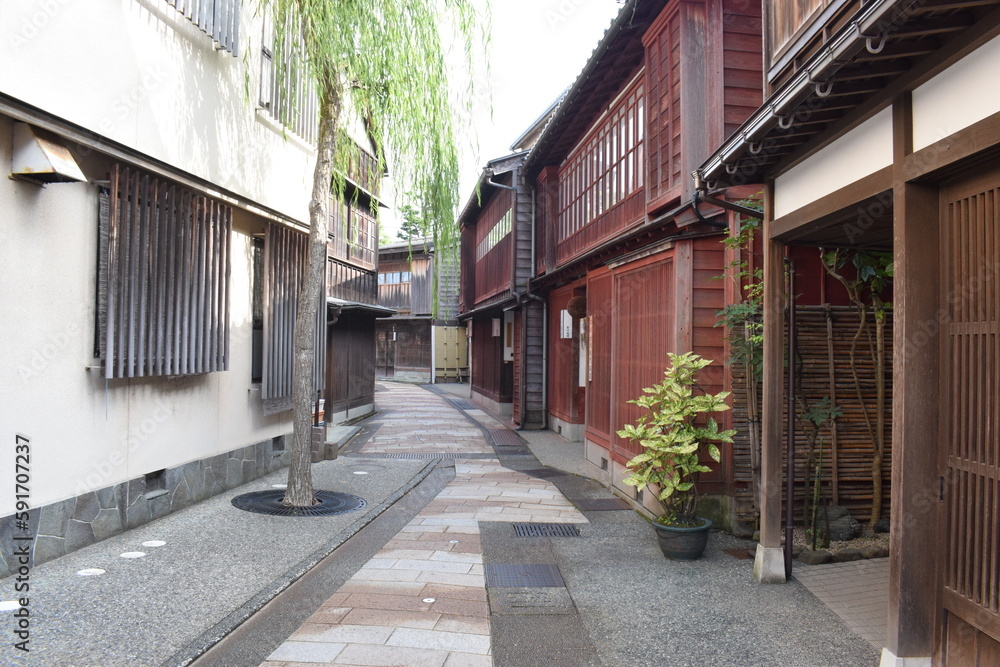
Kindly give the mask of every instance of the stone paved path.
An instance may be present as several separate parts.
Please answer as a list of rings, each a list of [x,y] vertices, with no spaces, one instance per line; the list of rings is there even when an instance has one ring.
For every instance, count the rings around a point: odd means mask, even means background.
[[[263,663],[263,667],[329,665],[432,667],[491,667],[489,618],[478,521],[585,523],[586,519],[551,483],[502,467],[496,459],[455,459],[456,478]],[[384,384],[385,390],[377,394],[380,426],[360,454],[424,453],[459,454],[485,454],[494,452],[477,427],[444,399],[418,386]]]
[[[364,454],[440,453],[445,454],[492,454],[493,450],[484,439],[480,430],[440,396],[418,386],[385,383],[379,386],[385,389],[378,392],[376,398],[380,413],[376,421],[381,425],[362,450]]]

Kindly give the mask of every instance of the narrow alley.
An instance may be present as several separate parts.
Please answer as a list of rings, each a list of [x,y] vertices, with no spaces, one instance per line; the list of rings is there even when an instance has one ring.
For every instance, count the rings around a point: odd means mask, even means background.
[[[714,533],[704,558],[684,564],[663,559],[645,520],[596,482],[569,472],[580,464],[580,444],[563,441],[549,432],[525,433],[527,441],[463,398],[434,387],[378,383],[376,416],[361,422],[338,459],[313,465],[317,486],[357,494],[368,502],[360,511],[329,517],[288,518],[247,513],[231,505],[235,495],[283,483],[283,470],[138,528],[36,567],[32,573],[37,599],[37,648],[23,664],[82,665],[251,665],[308,667],[312,665],[496,666],[541,665],[875,665],[878,652],[800,584],[760,587],[751,580],[752,561],[735,558],[722,550],[748,548],[752,542]]]

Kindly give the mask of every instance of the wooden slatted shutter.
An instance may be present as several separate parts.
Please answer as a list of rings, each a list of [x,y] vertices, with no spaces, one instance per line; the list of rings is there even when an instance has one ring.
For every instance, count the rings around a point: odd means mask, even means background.
[[[98,305],[98,354],[103,360],[106,379],[197,374],[227,370],[229,358],[229,305],[231,208],[188,189],[130,168],[114,165],[109,187],[101,194]]]
[[[1000,203],[1000,173],[995,172],[976,182],[942,191],[941,233],[942,305],[946,314],[941,324],[942,341],[941,433],[946,456],[948,558],[945,566],[943,603],[949,614],[962,618],[962,623],[949,616],[946,642],[949,650],[964,651],[979,644],[981,650],[1000,651],[1000,537],[1000,329]],[[968,625],[974,626],[971,635],[962,635],[957,629]],[[985,659],[961,664],[997,664]]]
[[[294,361],[294,326],[297,310],[297,302],[307,261],[307,250],[308,237],[304,234],[283,226],[272,224],[267,229],[264,247],[264,305],[262,395],[265,400],[290,399],[292,394],[292,372]],[[326,288],[324,284],[317,316],[315,355],[313,365],[313,388],[318,391],[325,387],[326,337],[327,308],[326,303]]]
[[[232,53],[234,57],[238,55],[238,51],[240,16],[240,0],[166,0],[166,2],[206,33],[219,47]]]

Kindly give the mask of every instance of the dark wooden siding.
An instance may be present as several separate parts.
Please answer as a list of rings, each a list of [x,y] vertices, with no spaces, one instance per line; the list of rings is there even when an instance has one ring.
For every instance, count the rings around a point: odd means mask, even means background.
[[[397,280],[393,275],[411,271],[409,261],[401,259],[386,260],[380,258],[379,267],[378,304],[396,310],[402,314],[409,314],[411,310],[411,282]]]
[[[504,364],[502,360],[503,340],[502,336],[494,337],[492,333],[492,317],[477,317],[473,319],[472,362],[472,388],[495,402],[508,402],[512,401],[511,373],[505,373]],[[496,315],[502,322],[502,314],[498,311]]]
[[[681,178],[691,178],[682,172],[681,149],[681,106],[680,102],[681,62],[681,21],[678,2],[667,7],[644,37],[646,49],[647,131],[646,139],[648,168],[648,176],[646,180],[646,198],[649,209],[661,208],[680,196]]]
[[[329,258],[327,266],[326,289],[328,296],[345,300],[373,304],[377,303],[378,296],[377,275],[375,271],[363,269],[333,258]]]
[[[476,229],[475,225],[464,225],[461,230],[459,273],[459,312],[471,311],[475,306],[476,283]]]
[[[726,138],[742,124],[762,103],[763,93],[761,3],[744,0],[725,0],[723,25],[724,65],[723,75],[724,93],[724,132],[722,139]]]
[[[545,334],[544,309],[541,303],[532,301],[527,303],[522,312],[526,320],[527,339],[525,343],[524,379],[526,383],[524,420],[527,425],[541,425],[544,416],[543,395],[543,342]]]
[[[427,257],[414,257],[411,266],[411,292],[412,298],[411,311],[412,315],[430,315],[432,311],[432,291],[433,283],[432,279],[433,261]]]
[[[521,389],[523,378],[523,368],[524,356],[521,351],[522,337],[522,323],[523,313],[520,309],[514,312],[514,338],[513,385],[517,390],[513,392],[513,413],[512,415],[514,423],[520,424],[522,419],[523,407],[523,402]]]
[[[643,414],[643,409],[627,402],[642,395],[642,389],[660,381],[668,360],[667,352],[675,349],[674,306],[674,269],[672,253],[656,256],[615,271],[613,301],[614,314],[612,353],[612,430],[620,429],[625,423],[633,423]],[[614,435],[613,452],[619,462],[623,463],[639,453],[638,445]]]
[[[375,359],[375,318],[371,315],[359,313],[346,313],[341,315],[335,325],[328,328],[327,345],[327,355],[329,359],[327,381],[327,412],[338,412],[374,403]]]
[[[605,270],[588,275],[587,292],[588,342],[589,347],[587,407],[586,412],[586,434],[589,439],[610,449],[611,443],[611,406],[612,360],[611,351],[613,312],[612,296],[613,280],[610,271]]]
[[[431,329],[429,321],[425,320],[411,321],[396,320],[398,321],[385,320],[386,324],[390,324],[395,331],[395,369],[404,371],[429,370],[431,365]]]
[[[494,194],[478,217],[475,226],[474,242],[472,246],[475,270],[475,299],[477,303],[511,288],[512,280],[512,259],[513,245],[512,234],[508,231],[498,231],[504,223],[512,220],[512,203],[511,191],[502,190]],[[491,233],[501,238],[491,239]]]

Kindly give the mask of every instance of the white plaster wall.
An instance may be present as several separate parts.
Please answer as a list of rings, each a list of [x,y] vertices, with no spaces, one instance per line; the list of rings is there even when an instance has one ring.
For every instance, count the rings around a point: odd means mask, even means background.
[[[783,216],[892,164],[892,126],[891,109],[886,108],[790,170],[775,179],[774,188],[774,218]]]
[[[285,138],[266,114],[256,112],[259,89],[261,29],[251,3],[244,3],[241,15],[239,58],[216,48],[209,37],[162,0],[22,0],[0,3],[0,91],[210,181],[299,220],[307,220],[307,209],[315,152],[303,142]]]
[[[124,481],[152,471],[215,455],[291,431],[291,424],[283,417],[262,417],[258,393],[250,383],[251,344],[249,234],[234,230],[232,241],[231,361],[229,371],[183,378],[105,382],[100,370],[85,370],[93,361],[97,188],[87,184],[57,184],[44,187],[0,177],[0,388],[1,488],[13,491],[15,433],[31,438],[31,507],[36,507]],[[11,121],[0,115],[0,165],[9,164],[12,138]],[[13,492],[0,495],[0,517],[14,511]]]
[[[913,137],[914,151],[927,146],[1000,111],[1000,87],[995,83],[1000,67],[1000,36],[992,40],[912,92],[913,119]]]

